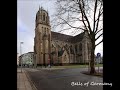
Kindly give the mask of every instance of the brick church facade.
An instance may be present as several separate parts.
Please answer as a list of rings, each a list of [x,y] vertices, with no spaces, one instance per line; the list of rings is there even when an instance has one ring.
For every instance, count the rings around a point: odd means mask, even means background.
[[[54,65],[58,65],[73,64],[79,64],[88,63],[88,62],[90,59],[90,50],[91,44],[90,40],[88,36],[88,32],[86,31],[75,36],[72,36],[59,33],[51,31],[51,28],[49,19],[50,19],[47,11],[40,7],[36,15],[35,26],[35,30],[34,47],[34,51],[36,63],[38,65],[48,65],[50,63]]]

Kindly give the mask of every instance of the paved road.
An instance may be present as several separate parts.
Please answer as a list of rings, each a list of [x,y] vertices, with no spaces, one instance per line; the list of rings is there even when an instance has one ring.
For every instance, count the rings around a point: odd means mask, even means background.
[[[38,87],[38,90],[103,90],[103,86],[101,85],[90,85],[91,81],[92,82],[102,83],[103,82],[103,78],[94,76],[85,75],[81,73],[83,71],[88,69],[83,68],[79,69],[81,68],[77,69],[79,68],[75,69],[28,69],[30,68],[26,69],[26,70],[28,73],[30,77],[34,83],[37,89]],[[71,82],[78,82],[79,84],[78,86],[78,84],[74,86],[71,85]],[[89,82],[88,87],[85,85],[81,86],[80,83],[84,84],[85,83],[86,83]]]

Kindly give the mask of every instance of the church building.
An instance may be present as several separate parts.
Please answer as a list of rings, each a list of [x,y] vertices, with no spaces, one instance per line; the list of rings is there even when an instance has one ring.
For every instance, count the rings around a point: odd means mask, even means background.
[[[35,26],[35,30],[34,47],[34,51],[36,63],[38,65],[49,65],[47,64],[58,65],[75,64],[81,64],[88,63],[90,59],[90,53],[91,55],[90,50],[91,44],[90,39],[89,39],[87,30],[75,36],[72,36],[59,33],[51,31],[50,20],[50,18],[48,12],[41,7],[38,11],[36,15]]]

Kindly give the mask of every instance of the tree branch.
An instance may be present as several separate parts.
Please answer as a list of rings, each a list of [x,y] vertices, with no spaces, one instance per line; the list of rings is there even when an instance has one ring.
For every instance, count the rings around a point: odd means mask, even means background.
[[[80,10],[77,9],[72,7],[72,6],[67,7],[70,8],[71,12],[72,10],[71,9],[75,10],[75,12],[79,12],[80,14]]]
[[[100,16],[101,16],[103,12],[101,12],[102,2],[101,5],[99,9],[98,20],[97,18],[97,23],[95,31],[95,34],[97,32],[99,23]]]
[[[91,28],[90,23],[86,15],[84,5],[84,1],[82,0],[82,4],[78,3],[81,4],[79,6],[83,14],[83,15],[87,22],[89,30],[90,30],[90,33],[92,33],[92,29]],[[82,5],[83,3],[83,7],[81,7]]]
[[[76,19],[80,21],[82,21],[82,19],[75,17],[69,17],[72,19]],[[84,21],[86,21],[85,19]]]
[[[103,42],[103,38],[99,43],[95,45],[95,47],[99,45],[99,44]]]
[[[94,34],[97,35],[97,33],[98,33],[103,30],[103,28],[99,30]]]
[[[95,41],[100,37],[104,34],[103,33],[99,35],[95,40]]]
[[[103,11],[101,11],[101,13],[97,16],[100,17],[103,13]],[[94,21],[96,22],[100,19],[98,18]]]
[[[95,32],[96,33],[98,29],[99,21],[101,20],[99,20],[101,15],[103,14],[99,14],[96,27]]]
[[[94,16],[93,27],[93,31],[94,33],[95,25],[95,19],[97,6],[97,1],[99,0],[95,0],[95,4],[94,11]]]
[[[62,24],[67,24],[64,22],[60,22],[62,23],[58,23],[55,25],[52,26],[55,27],[56,27]]]
[[[79,27],[75,27],[71,25],[65,20],[60,17],[59,18],[61,19],[68,25],[72,28],[78,28],[76,29],[87,30]]]
[[[68,28],[64,29],[57,32],[60,32],[71,29],[73,28]]]
[[[71,32],[73,36],[75,34],[80,30],[76,28],[75,28],[74,31]]]
[[[83,9],[81,4],[79,0],[78,4],[81,11],[82,19],[82,21],[87,31],[87,27],[84,21],[84,19],[83,10],[81,9]]]

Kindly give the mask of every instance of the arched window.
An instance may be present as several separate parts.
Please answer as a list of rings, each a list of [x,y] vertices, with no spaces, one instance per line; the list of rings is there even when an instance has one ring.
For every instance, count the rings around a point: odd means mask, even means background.
[[[74,54],[74,53],[72,45],[70,47],[70,53],[73,54]]]
[[[82,44],[80,42],[79,47],[80,52],[82,49]]]
[[[40,13],[40,18],[42,21],[42,15]]]
[[[88,52],[90,52],[90,43],[87,43]]]
[[[62,49],[58,44],[58,51],[61,51]]]
[[[65,62],[67,59],[65,54],[64,59]]]
[[[46,17],[46,24],[47,22],[47,15]]]
[[[43,31],[43,26],[42,29],[42,34],[44,30]]]
[[[44,28],[45,32],[46,35],[46,28]]]
[[[43,21],[45,21],[45,13],[43,13]]]
[[[43,34],[46,35],[46,28],[43,29]]]
[[[77,45],[75,45],[75,51],[77,54]]]

